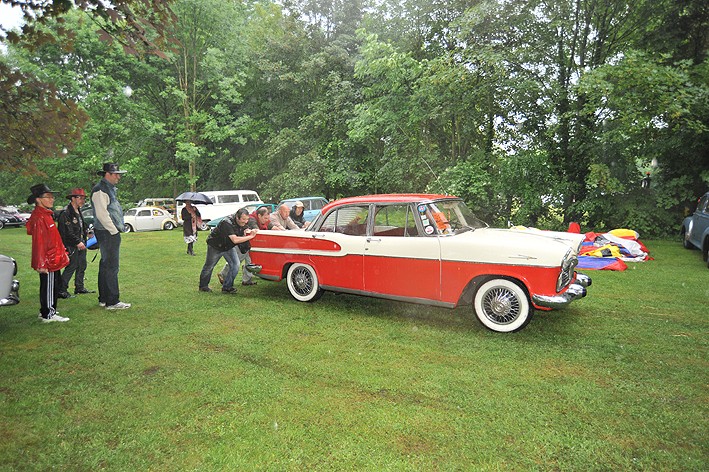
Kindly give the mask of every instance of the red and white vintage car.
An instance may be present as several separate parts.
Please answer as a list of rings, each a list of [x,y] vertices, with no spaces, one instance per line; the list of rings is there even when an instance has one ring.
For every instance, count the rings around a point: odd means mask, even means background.
[[[534,308],[545,310],[560,308],[585,295],[591,279],[574,271],[583,236],[569,233],[492,229],[475,217],[461,199],[452,196],[425,194],[392,194],[345,198],[328,204],[306,231],[261,231],[252,241],[251,256],[253,263],[261,265],[260,278],[277,281],[285,278],[291,295],[299,301],[308,302],[317,300],[325,290],[454,308],[459,305],[473,305],[476,316],[485,327],[497,332],[512,332],[523,328],[531,320]]]

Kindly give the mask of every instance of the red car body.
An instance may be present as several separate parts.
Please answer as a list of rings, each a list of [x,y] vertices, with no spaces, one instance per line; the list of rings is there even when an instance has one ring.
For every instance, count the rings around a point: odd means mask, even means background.
[[[262,266],[259,276],[271,280],[287,279],[290,293],[299,301],[315,301],[325,290],[454,308],[462,304],[474,304],[477,317],[489,329],[506,332],[521,329],[529,322],[534,308],[545,310],[560,308],[585,295],[590,279],[573,271],[582,236],[562,233],[492,229],[475,219],[459,198],[449,196],[426,194],[392,194],[346,198],[327,205],[306,231],[262,231],[252,241],[251,259],[254,263]],[[350,221],[338,221],[341,215]]]

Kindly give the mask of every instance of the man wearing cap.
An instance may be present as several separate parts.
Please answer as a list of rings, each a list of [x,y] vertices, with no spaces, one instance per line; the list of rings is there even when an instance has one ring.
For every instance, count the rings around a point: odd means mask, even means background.
[[[309,222],[305,220],[304,211],[304,204],[300,201],[296,201],[290,211],[289,215],[291,219],[299,228],[303,229],[308,228]]]
[[[81,213],[80,209],[85,204],[86,194],[83,188],[73,188],[66,197],[70,202],[60,214],[57,221],[58,229],[69,256],[69,264],[62,274],[62,289],[59,295],[60,298],[71,298],[68,289],[71,278],[75,275],[75,294],[96,293],[93,291],[87,290],[84,285],[84,277],[87,264],[87,250],[86,245],[88,229]]]
[[[39,319],[43,322],[67,322],[69,318],[59,316],[57,309],[57,300],[61,285],[60,271],[69,264],[69,259],[54,220],[54,213],[52,209],[54,205],[54,191],[50,190],[45,184],[37,184],[31,188],[31,195],[27,198],[27,203],[36,205],[26,224],[27,234],[32,235],[32,250],[31,267],[39,273],[40,283],[40,308]]]
[[[91,199],[94,217],[94,232],[98,242],[101,255],[98,276],[99,306],[104,306],[109,310],[125,309],[130,308],[131,304],[120,301],[120,294],[118,280],[121,237],[120,233],[124,231],[123,210],[117,198],[116,186],[126,171],[120,170],[118,165],[114,163],[103,163],[103,170],[96,172],[103,178],[93,187]]]

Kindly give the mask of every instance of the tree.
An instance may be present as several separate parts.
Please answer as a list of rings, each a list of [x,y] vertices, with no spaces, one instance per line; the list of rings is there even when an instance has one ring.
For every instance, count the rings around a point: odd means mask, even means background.
[[[27,173],[39,173],[35,161],[49,156],[60,156],[73,148],[87,119],[74,100],[60,96],[54,84],[19,70],[4,57],[0,61],[0,101],[2,113],[0,119],[4,131],[0,140],[0,170],[14,169],[20,167]],[[80,1],[77,8],[74,2],[59,0],[48,2],[2,0],[2,3],[19,7],[23,12],[25,22],[21,32],[7,31],[0,25],[0,34],[11,44],[31,49],[50,43],[61,44],[67,51],[72,49],[74,34],[71,29],[64,26],[65,16],[75,8],[88,12],[99,28],[100,38],[109,41],[118,41],[126,51],[133,53],[150,53],[162,55],[167,43],[162,27],[174,19],[167,0],[117,0],[113,2],[103,2],[99,0]],[[27,134],[28,124],[33,124],[33,132]]]

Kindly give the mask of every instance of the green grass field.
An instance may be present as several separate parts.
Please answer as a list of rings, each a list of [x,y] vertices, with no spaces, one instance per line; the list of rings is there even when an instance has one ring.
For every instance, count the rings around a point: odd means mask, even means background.
[[[0,470],[580,470],[709,470],[707,343],[709,304],[709,273],[698,251],[686,251],[678,241],[645,241],[656,260],[632,265],[626,272],[588,271],[594,281],[589,296],[562,312],[538,312],[528,327],[515,334],[498,334],[482,329],[467,306],[452,310],[329,293],[313,304],[295,302],[284,284],[262,281],[256,287],[240,287],[238,296],[197,292],[198,276],[204,260],[204,232],[197,246],[198,257],[187,257],[180,231],[124,234],[120,278],[123,301],[134,303],[130,310],[111,312],[98,307],[95,294],[59,301],[59,310],[71,322],[46,324],[38,322],[38,276],[29,266],[30,240],[22,228],[0,230],[0,253],[13,256],[20,266],[21,304],[0,309]],[[87,268],[87,287],[95,290],[98,259]]]

